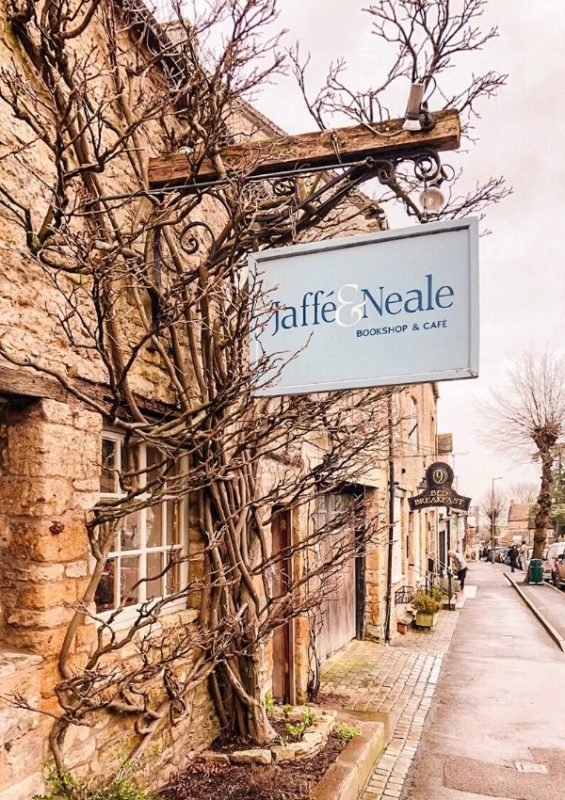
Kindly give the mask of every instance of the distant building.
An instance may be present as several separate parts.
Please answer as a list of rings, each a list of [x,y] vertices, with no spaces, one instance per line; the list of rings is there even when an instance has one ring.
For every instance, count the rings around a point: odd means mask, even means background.
[[[532,546],[535,529],[533,517],[534,515],[534,504],[524,503],[519,503],[511,501],[508,514],[508,522],[500,540],[502,544],[509,544],[525,541]],[[551,528],[546,530],[548,543],[555,539],[555,531]]]
[[[531,545],[533,541],[533,528],[529,528],[531,512],[533,505],[529,503],[520,503],[511,501],[508,514],[508,520],[507,525],[501,536],[501,544],[509,544],[525,541]]]

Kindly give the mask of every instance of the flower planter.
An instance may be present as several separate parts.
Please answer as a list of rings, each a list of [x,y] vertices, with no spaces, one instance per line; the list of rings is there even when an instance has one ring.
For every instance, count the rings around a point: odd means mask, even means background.
[[[435,615],[434,613],[417,610],[416,615],[416,627],[433,627],[435,623]]]

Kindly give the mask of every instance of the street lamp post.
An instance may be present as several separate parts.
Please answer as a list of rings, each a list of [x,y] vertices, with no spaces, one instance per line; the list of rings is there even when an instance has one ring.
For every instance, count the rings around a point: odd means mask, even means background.
[[[495,524],[494,501],[494,484],[496,480],[500,480],[505,476],[499,476],[491,478],[491,563],[495,563]]]

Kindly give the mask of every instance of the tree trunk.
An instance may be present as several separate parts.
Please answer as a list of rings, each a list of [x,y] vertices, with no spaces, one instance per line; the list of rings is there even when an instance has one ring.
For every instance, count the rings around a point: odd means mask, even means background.
[[[210,655],[218,663],[211,678],[212,694],[221,725],[242,737],[250,739],[258,745],[264,745],[276,739],[276,734],[269,721],[263,700],[262,677],[264,657],[260,632],[265,597],[252,575],[265,554],[256,516],[237,503],[236,480],[251,479],[242,469],[233,471],[237,478],[233,481],[231,492],[226,491],[227,481],[221,486],[214,482],[201,495],[200,515],[203,526],[208,532],[208,558],[207,573],[215,575],[210,589],[204,593],[201,620],[205,628],[216,633],[216,646],[220,648]]]
[[[532,558],[539,559],[543,557],[547,534],[547,529],[550,525],[551,519],[551,494],[553,481],[552,466],[553,462],[550,445],[545,445],[539,451],[542,464],[541,482],[540,491],[537,502],[538,508],[535,518],[535,525],[534,544]]]

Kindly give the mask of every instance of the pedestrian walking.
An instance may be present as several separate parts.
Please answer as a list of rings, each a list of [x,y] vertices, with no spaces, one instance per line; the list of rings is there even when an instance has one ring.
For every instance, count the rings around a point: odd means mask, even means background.
[[[466,576],[468,569],[466,561],[463,555],[459,551],[450,550],[448,554],[461,587],[462,592],[464,588]]]
[[[519,550],[520,567],[523,571],[527,571],[528,551],[528,546],[525,540],[523,540]]]
[[[515,571],[516,566],[519,555],[519,551],[515,544],[512,545],[508,553],[508,557],[510,564],[511,568],[511,572]]]

